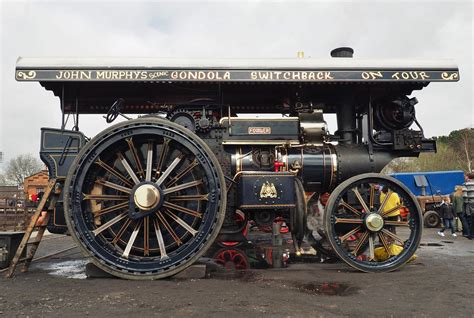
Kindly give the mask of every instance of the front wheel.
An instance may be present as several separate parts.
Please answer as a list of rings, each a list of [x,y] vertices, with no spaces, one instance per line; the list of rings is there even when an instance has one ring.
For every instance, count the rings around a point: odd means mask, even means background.
[[[325,214],[325,225],[329,243],[337,255],[349,265],[361,271],[368,272],[384,272],[396,270],[410,260],[418,247],[422,233],[422,219],[421,210],[415,198],[405,186],[393,178],[373,173],[369,173],[350,178],[335,188],[328,201]],[[400,212],[401,207],[407,211],[406,220],[401,221]]]

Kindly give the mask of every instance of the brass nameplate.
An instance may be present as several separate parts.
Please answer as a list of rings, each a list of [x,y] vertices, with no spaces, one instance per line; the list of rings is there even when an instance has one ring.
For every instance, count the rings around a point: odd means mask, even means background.
[[[266,134],[271,134],[271,127],[249,127],[248,130],[248,134],[255,134],[259,135]]]
[[[260,192],[260,198],[277,198],[278,193],[274,184],[267,181],[264,184],[263,182]]]

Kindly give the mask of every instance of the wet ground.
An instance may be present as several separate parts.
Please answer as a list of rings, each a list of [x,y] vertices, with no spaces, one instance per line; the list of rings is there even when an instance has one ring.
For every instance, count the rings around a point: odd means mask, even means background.
[[[461,237],[453,239],[449,236],[442,238],[438,237],[435,230],[425,229],[417,259],[396,272],[377,274],[368,274],[357,272],[343,263],[321,263],[309,256],[306,262],[289,263],[286,268],[272,268],[267,263],[271,256],[266,248],[246,257],[237,253],[224,252],[219,257],[226,270],[214,265],[209,267],[208,279],[169,279],[157,281],[128,281],[112,278],[86,278],[85,267],[87,261],[76,248],[49,258],[34,262],[27,273],[19,273],[11,279],[0,278],[0,317],[71,317],[98,316],[103,317],[158,316],[231,317],[418,317],[474,317],[474,242]],[[70,237],[53,235],[45,237],[38,250],[37,257],[65,249],[74,245]],[[254,267],[244,271],[239,269]]]

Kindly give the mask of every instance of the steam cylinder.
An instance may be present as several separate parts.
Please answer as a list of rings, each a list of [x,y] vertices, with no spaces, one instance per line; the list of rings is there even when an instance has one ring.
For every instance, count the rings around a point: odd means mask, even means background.
[[[282,147],[278,147],[274,148],[274,157],[267,147],[261,149],[249,148],[241,148],[238,153],[232,156],[233,173],[249,171],[291,171],[296,173],[302,180],[304,185],[305,191],[323,193],[331,190],[343,181],[353,176],[364,173],[373,172],[380,172],[395,156],[388,152],[374,152],[371,156],[366,146],[355,144],[345,144],[333,145],[328,144],[320,146],[298,145],[290,148]],[[256,160],[256,153],[260,154],[265,153],[268,157],[266,161],[260,160]]]

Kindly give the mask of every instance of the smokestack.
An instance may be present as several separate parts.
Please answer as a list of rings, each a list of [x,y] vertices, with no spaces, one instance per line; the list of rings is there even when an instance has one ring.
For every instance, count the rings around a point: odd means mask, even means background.
[[[352,58],[353,56],[354,51],[352,48],[348,47],[340,47],[333,49],[330,53],[331,57],[336,58]]]

